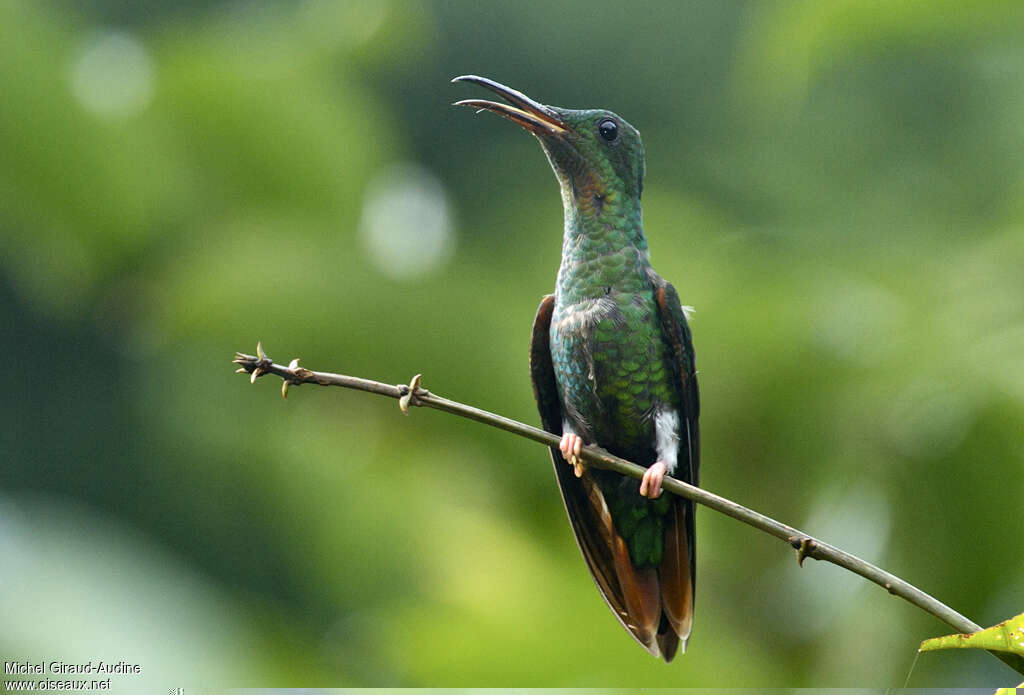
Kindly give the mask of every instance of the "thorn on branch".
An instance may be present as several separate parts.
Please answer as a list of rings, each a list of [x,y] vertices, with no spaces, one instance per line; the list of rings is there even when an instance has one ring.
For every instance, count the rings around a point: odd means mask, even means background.
[[[421,374],[416,374],[411,380],[408,386],[402,385],[397,386],[402,394],[399,399],[399,407],[404,415],[410,414],[408,410],[410,403],[415,406],[420,404],[415,400],[416,396],[416,392],[420,390]]]
[[[286,400],[290,385],[294,384],[297,386],[301,384],[301,381],[296,379],[283,378],[282,385],[282,397]],[[290,361],[288,368],[289,370],[296,371],[298,368],[299,358],[295,358]]]
[[[809,556],[813,558],[813,553],[816,547],[816,542],[813,538],[807,537],[794,537],[789,539],[790,545],[797,550],[797,558],[798,566],[802,567],[804,559]]]
[[[249,373],[251,383],[255,383],[256,379],[269,371],[270,367],[273,363],[263,350],[262,343],[258,341],[257,348],[257,355],[255,356],[242,353],[237,353],[233,362],[242,365],[235,373]]]

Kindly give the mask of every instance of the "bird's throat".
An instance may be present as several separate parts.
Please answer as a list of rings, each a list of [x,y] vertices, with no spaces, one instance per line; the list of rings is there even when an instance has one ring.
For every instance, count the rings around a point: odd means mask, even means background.
[[[572,302],[598,297],[616,291],[634,291],[646,283],[646,271],[650,267],[648,247],[643,231],[640,201],[613,191],[599,192],[595,186],[575,187],[563,183],[564,232],[561,264],[559,270],[557,288],[558,302]]]

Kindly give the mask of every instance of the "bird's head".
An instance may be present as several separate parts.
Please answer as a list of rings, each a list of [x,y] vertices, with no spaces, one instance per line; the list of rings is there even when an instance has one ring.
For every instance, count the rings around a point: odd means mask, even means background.
[[[543,105],[515,90],[486,78],[469,75],[454,78],[453,82],[465,81],[480,85],[496,93],[509,103],[472,99],[460,101],[455,104],[493,112],[515,122],[535,135],[541,143],[561,185],[566,204],[573,203],[584,215],[600,217],[609,212],[638,203],[642,191],[644,171],[644,151],[639,132],[615,113],[604,110],[574,110]]]

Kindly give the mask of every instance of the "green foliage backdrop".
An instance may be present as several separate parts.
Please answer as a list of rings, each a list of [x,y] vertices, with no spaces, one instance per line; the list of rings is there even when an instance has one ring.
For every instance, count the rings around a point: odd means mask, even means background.
[[[658,4],[470,2],[11,2],[0,3],[0,342],[6,373],[0,432],[0,653],[19,658],[140,662],[153,685],[797,686],[902,684],[921,639],[948,631],[935,620],[836,568],[812,563],[801,569],[779,542],[707,512],[700,513],[697,616],[689,653],[667,668],[634,646],[602,605],[573,543],[544,451],[533,444],[429,411],[402,418],[393,401],[303,387],[282,402],[274,385],[231,375],[230,356],[262,339],[273,358],[397,383],[422,370],[427,389],[529,422],[537,422],[526,367],[528,333],[539,298],[554,286],[562,217],[557,187],[536,142],[508,123],[448,106],[479,92],[447,80],[468,72],[494,77],[556,106],[613,108],[641,130],[648,151],[645,221],[656,267],[697,310],[693,325],[703,397],[704,485],[883,565],[987,626],[1023,610],[1024,475],[1024,6],[1017,2],[683,2]],[[922,654],[911,685],[1007,685],[1014,675],[986,653]]]

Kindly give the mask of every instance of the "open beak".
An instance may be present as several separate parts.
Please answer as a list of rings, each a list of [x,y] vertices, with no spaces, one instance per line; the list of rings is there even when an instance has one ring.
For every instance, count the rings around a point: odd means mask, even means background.
[[[471,82],[487,88],[509,102],[509,104],[484,100],[471,99],[458,101],[453,105],[474,107],[479,110],[488,110],[506,118],[539,135],[559,135],[567,132],[568,128],[553,109],[537,102],[519,92],[492,80],[474,75],[466,75],[453,78],[452,82]]]

